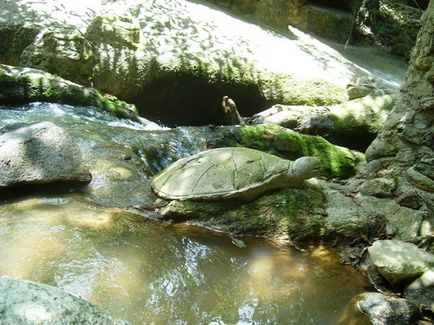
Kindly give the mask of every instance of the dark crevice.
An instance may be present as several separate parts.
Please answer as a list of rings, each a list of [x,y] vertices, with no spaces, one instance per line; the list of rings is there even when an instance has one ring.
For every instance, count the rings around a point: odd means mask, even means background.
[[[135,104],[139,110],[140,115],[148,119],[153,120],[168,126],[199,126],[211,124],[220,125],[224,123],[223,112],[221,106],[223,96],[227,95],[235,101],[238,110],[242,116],[250,116],[266,108],[266,102],[257,86],[252,84],[235,84],[231,82],[223,80],[214,81],[210,83],[206,78],[201,76],[181,75],[178,74],[161,79],[153,80],[142,87],[141,92],[132,98],[123,98],[126,100]]]

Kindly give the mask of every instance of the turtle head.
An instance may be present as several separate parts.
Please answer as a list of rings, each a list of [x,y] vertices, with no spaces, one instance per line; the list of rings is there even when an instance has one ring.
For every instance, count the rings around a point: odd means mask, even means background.
[[[321,166],[320,160],[318,158],[309,156],[305,156],[297,159],[293,163],[290,168],[288,172],[291,176],[296,178],[302,180],[308,179],[319,175],[320,170]]]

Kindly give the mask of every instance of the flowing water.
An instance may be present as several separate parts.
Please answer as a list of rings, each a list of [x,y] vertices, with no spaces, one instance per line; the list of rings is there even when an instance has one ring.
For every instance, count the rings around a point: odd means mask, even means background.
[[[26,193],[19,190],[1,193],[0,204],[0,274],[50,284],[95,303],[115,316],[128,320],[134,324],[336,324],[341,311],[354,295],[364,290],[367,282],[356,269],[341,265],[335,252],[320,246],[306,248],[304,252],[258,239],[244,239],[247,247],[241,248],[234,245],[230,236],[196,228],[185,224],[172,224],[153,221],[126,211],[127,207],[152,202],[154,198],[150,192],[148,182],[151,176],[170,162],[204,149],[207,128],[190,128],[149,130],[142,125],[119,120],[91,109],[54,104],[35,104],[10,109],[0,108],[0,134],[23,124],[49,120],[66,129],[78,142],[93,174],[93,181],[86,188],[52,187]]]

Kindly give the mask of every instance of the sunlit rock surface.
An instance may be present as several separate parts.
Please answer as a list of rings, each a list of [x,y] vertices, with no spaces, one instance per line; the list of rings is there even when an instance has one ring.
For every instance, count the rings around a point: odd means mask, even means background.
[[[91,181],[91,176],[83,158],[80,149],[73,139],[64,130],[49,122],[44,122],[25,127],[23,127],[4,134],[0,136],[0,188],[17,185],[40,184],[44,184],[54,182],[76,182],[87,183]]]
[[[49,324],[92,324],[125,325],[129,324],[128,322],[114,318],[97,307],[86,301],[66,293],[61,290],[51,286],[39,283],[29,281],[19,280],[7,277],[0,277],[0,324],[26,325]]]
[[[144,117],[157,118],[172,124],[202,124],[222,121],[220,106],[222,96],[228,95],[235,100],[242,115],[253,114],[268,105],[276,103],[289,104],[329,104],[344,101],[347,97],[344,86],[355,76],[372,74],[361,65],[354,64],[334,49],[294,29],[292,40],[252,24],[247,23],[202,4],[186,1],[116,1],[112,2],[94,1],[81,2],[59,1],[41,4],[26,0],[12,2],[3,0],[1,4],[4,9],[0,15],[0,26],[13,26],[18,18],[23,25],[37,26],[41,31],[33,43],[47,50],[45,62],[39,63],[28,59],[28,52],[18,53],[23,46],[10,46],[21,58],[21,63],[38,64],[49,71],[59,71],[59,65],[73,81],[84,80],[89,71],[85,57],[96,58],[89,80],[95,87],[138,105]],[[85,35],[93,46],[86,51],[86,40],[71,39],[69,52],[66,47],[66,37],[56,37],[58,29],[76,30]],[[387,75],[385,83],[397,85],[402,75],[397,78]],[[18,37],[13,33],[7,37],[12,42]],[[41,45],[41,41],[52,39],[50,44]],[[10,58],[10,54],[6,48],[4,58]]]
[[[289,106],[278,104],[253,116],[251,120],[251,124],[274,123],[293,130],[306,134],[321,135],[333,143],[362,151],[370,144],[386,119],[388,113],[392,108],[396,100],[397,95],[385,95],[381,96],[369,96],[349,101],[345,103],[336,105],[320,106],[293,105]]]
[[[363,293],[355,297],[354,301],[359,309],[363,314],[367,315],[372,324],[379,325],[405,325],[414,324],[420,316],[418,308],[413,304],[401,298],[390,297],[379,293],[367,292],[369,293]]]
[[[420,249],[415,244],[407,243],[397,240],[378,240],[368,249],[371,260],[381,274],[393,285],[397,284],[405,280],[409,280],[414,279],[430,269],[434,268],[434,255]]]

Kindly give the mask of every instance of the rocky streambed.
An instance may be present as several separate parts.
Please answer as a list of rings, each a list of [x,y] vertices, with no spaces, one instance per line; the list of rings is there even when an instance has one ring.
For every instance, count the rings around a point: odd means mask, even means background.
[[[362,177],[376,166],[365,163],[363,151],[375,136],[395,102],[406,64],[376,50],[335,45],[331,47],[291,27],[284,36],[245,22],[202,3],[186,1],[126,1],[119,11],[119,1],[95,1],[77,8],[66,1],[43,4],[23,0],[3,3],[5,9],[0,15],[0,35],[9,42],[0,45],[0,217],[0,276],[9,276],[0,279],[0,322],[90,321],[121,324],[126,320],[132,323],[201,323],[378,324],[410,324],[433,312],[432,233],[428,202],[432,191],[432,170],[424,165],[410,168],[405,178],[387,179],[379,175],[365,182]],[[292,160],[302,156],[316,156],[321,166],[318,177],[306,181],[303,188],[287,188],[268,192],[253,201],[161,201],[150,189],[151,178],[177,160],[211,148],[245,146]],[[221,97],[227,95],[234,99],[248,125],[222,126]],[[340,263],[364,266],[366,278],[356,269]],[[115,318],[77,297],[90,301],[112,314]],[[170,128],[148,121],[145,117],[174,126]],[[415,183],[413,192],[400,193]]]
[[[90,107],[76,107],[61,104],[35,103],[29,105],[0,108],[0,137],[12,136],[18,140],[28,125],[63,129],[80,149],[83,162],[93,179],[72,178],[74,164],[62,166],[61,170],[71,168],[63,180],[34,181],[33,170],[39,175],[44,164],[30,165],[15,187],[3,187],[0,209],[0,238],[1,244],[0,275],[50,284],[98,305],[116,317],[135,323],[152,322],[285,322],[291,318],[294,324],[317,322],[328,324],[345,323],[349,318],[360,317],[360,322],[368,321],[355,312],[351,304],[363,303],[368,314],[372,312],[369,299],[376,299],[387,309],[394,303],[381,298],[361,295],[347,306],[352,297],[371,286],[357,269],[339,264],[342,260],[350,264],[361,260],[363,251],[353,248],[339,256],[337,251],[318,245],[306,244],[309,240],[335,242],[355,239],[362,241],[375,235],[380,236],[384,220],[354,214],[351,220],[341,212],[332,212],[327,196],[343,195],[325,186],[327,178],[338,176],[326,171],[322,179],[308,184],[303,190],[287,189],[266,194],[257,200],[236,205],[180,202],[171,206],[160,203],[150,189],[149,181],[156,173],[178,159],[217,145],[242,143],[244,137],[234,136],[245,128],[251,136],[252,128],[262,140],[290,132],[276,126],[244,127],[183,127],[172,129],[120,119]],[[26,295],[17,289],[30,285],[38,296],[47,289],[24,283],[2,282],[8,289],[20,293],[16,301],[27,305]],[[88,320],[95,317],[93,308],[63,296],[61,305],[68,310],[87,309]],[[403,278],[412,279],[420,275],[429,278],[432,261],[423,256],[417,270]],[[410,320],[419,315],[416,306],[404,303],[406,313],[399,316]],[[52,313],[52,319],[67,317],[57,313],[41,298],[37,306]],[[39,149],[25,141],[28,155],[37,154]],[[42,134],[37,132],[39,141],[55,148]],[[24,317],[22,313],[13,311],[4,317]],[[426,304],[429,299],[416,294],[419,303]],[[253,238],[245,235],[265,236],[268,240]],[[403,274],[399,268],[386,274]],[[27,184],[22,182],[24,177],[33,178]],[[341,148],[328,144],[338,153]],[[54,292],[48,290],[48,295],[62,295]],[[193,302],[186,307],[185,299]],[[60,142],[58,133],[54,133],[56,140]],[[219,231],[208,232],[204,227]],[[287,245],[292,242],[297,249]],[[272,149],[279,153],[279,146]]]

